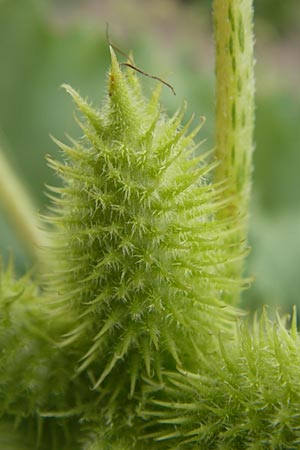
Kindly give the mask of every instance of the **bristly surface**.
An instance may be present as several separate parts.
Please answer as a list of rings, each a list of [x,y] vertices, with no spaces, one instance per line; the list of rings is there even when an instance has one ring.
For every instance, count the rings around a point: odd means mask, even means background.
[[[255,319],[252,331],[244,321],[238,329],[235,340],[223,342],[220,338],[220,352],[218,357],[205,359],[199,352],[198,373],[170,372],[164,374],[165,385],[159,385],[149,381],[149,402],[140,413],[146,420],[141,434],[144,439],[154,439],[160,449],[173,449],[200,450],[205,449],[240,450],[258,450],[262,449],[277,450],[283,449],[294,450],[299,449],[300,441],[299,413],[300,409],[300,381],[299,376],[300,354],[300,342],[296,324],[296,313],[294,312],[291,330],[288,331],[284,322],[278,315],[276,323],[271,323],[264,312],[259,322]]]
[[[55,341],[62,331],[65,321],[52,321],[52,316],[49,311],[37,285],[31,280],[29,275],[16,280],[11,263],[5,271],[0,270],[0,347],[1,351],[0,366],[0,449],[12,449],[21,450],[37,449],[50,450],[78,450],[77,442],[80,432],[68,415],[47,412],[52,411],[68,411],[76,408],[81,412],[84,407],[81,402],[78,406],[76,402],[80,396],[81,390],[77,380],[70,380],[72,373],[72,357],[59,349]]]
[[[63,152],[64,162],[49,161],[63,181],[63,188],[53,188],[53,215],[48,219],[54,226],[50,251],[51,265],[46,283],[50,294],[54,300],[53,315],[70,317],[69,325],[59,344],[78,356],[78,365],[73,369],[78,374],[87,371],[93,387],[110,397],[110,406],[121,391],[125,402],[133,396],[142,375],[161,377],[161,370],[184,366],[193,371],[195,345],[206,353],[215,351],[218,331],[231,333],[237,312],[223,301],[242,281],[228,278],[226,266],[234,258],[238,259],[244,257],[237,251],[235,255],[225,242],[229,233],[235,233],[239,223],[216,219],[216,213],[228,204],[221,198],[226,186],[210,184],[207,180],[216,163],[207,163],[207,155],[197,155],[194,139],[201,126],[189,133],[190,123],[182,127],[184,108],[170,118],[160,111],[158,89],[149,102],[144,99],[136,76],[130,68],[123,74],[112,50],[112,62],[108,80],[108,95],[104,105],[100,111],[94,109],[69,86],[64,87],[72,96],[81,114],[78,124],[84,130],[82,139],[69,145],[56,141]]]
[[[240,313],[230,303],[244,284],[227,266],[244,257],[244,246],[228,237],[240,231],[241,223],[237,215],[224,218],[220,213],[230,202],[225,182],[211,183],[208,176],[217,164],[207,162],[207,155],[197,155],[194,138],[199,130],[188,132],[190,124],[182,125],[184,108],[170,118],[160,111],[158,89],[149,102],[144,99],[135,74],[129,70],[123,74],[113,52],[108,81],[108,94],[102,110],[95,110],[70,87],[65,85],[82,115],[78,122],[83,131],[83,138],[68,145],[56,141],[63,152],[63,162],[49,161],[63,180],[63,188],[53,188],[53,214],[47,219],[53,226],[47,256],[50,266],[45,269],[44,292],[26,278],[17,281],[9,269],[0,277],[0,415],[5,427],[0,427],[0,442],[8,448],[54,450],[107,450],[298,449],[300,444],[299,419],[299,339],[295,318],[289,332],[280,319],[273,325],[264,315],[260,322],[255,319],[252,333],[245,322],[238,329],[235,324]],[[6,431],[14,422],[18,428],[12,439]]]

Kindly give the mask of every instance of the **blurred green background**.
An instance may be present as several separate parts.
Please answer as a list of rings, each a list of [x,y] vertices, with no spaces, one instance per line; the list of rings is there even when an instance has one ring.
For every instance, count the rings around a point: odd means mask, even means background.
[[[173,85],[177,93],[176,97],[166,88],[163,93],[163,105],[170,114],[187,98],[189,111],[208,118],[201,137],[207,138],[204,148],[212,148],[214,144],[214,74],[211,0],[151,0],[103,0],[0,0],[0,145],[22,181],[32,196],[38,211],[45,212],[48,201],[45,192],[45,184],[58,184],[45,160],[46,153],[59,158],[58,150],[49,137],[50,133],[63,141],[65,131],[75,137],[80,134],[73,120],[73,106],[71,100],[59,86],[66,81],[96,104],[100,103],[105,91],[105,76],[109,66],[109,57],[105,34],[106,22],[109,23],[111,40],[126,52],[133,50],[137,65],[152,74],[163,77]],[[251,254],[248,260],[247,272],[255,277],[255,283],[244,296],[243,303],[249,309],[268,303],[288,311],[294,303],[300,305],[300,150],[300,91],[299,86],[300,64],[300,0],[284,2],[269,0],[255,0],[256,60],[257,92],[253,195],[250,229]],[[4,260],[11,251],[20,273],[33,264],[2,206],[0,226],[1,231],[0,244]],[[155,82],[143,79],[146,93],[151,91]]]

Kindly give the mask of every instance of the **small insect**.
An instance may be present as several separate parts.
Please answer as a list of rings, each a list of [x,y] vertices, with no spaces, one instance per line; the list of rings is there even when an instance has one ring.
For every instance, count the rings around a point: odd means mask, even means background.
[[[172,85],[161,78],[150,74],[146,72],[135,66],[132,59],[125,53],[119,48],[111,42],[109,34],[109,26],[107,22],[106,27],[106,38],[109,45],[110,46],[116,51],[125,57],[130,62],[124,62],[120,63],[120,65],[129,67],[130,68],[143,75],[156,80],[167,86],[172,92],[175,96],[177,94],[176,93]]]

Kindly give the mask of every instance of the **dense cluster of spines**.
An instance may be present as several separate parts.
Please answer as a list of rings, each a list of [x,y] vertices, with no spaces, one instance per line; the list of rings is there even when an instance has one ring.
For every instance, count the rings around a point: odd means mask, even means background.
[[[56,341],[64,328],[61,321],[52,321],[50,311],[45,307],[46,299],[42,296],[37,284],[30,280],[30,275],[16,280],[11,264],[0,276],[0,412],[1,422],[5,424],[0,429],[0,447],[4,449],[26,449],[41,448],[45,450],[61,450],[60,442],[64,442],[65,450],[71,450],[75,441],[71,432],[71,422],[67,420],[62,420],[55,414],[48,414],[49,411],[60,411],[74,407],[77,400],[81,395],[81,390],[78,383],[70,381],[72,374],[72,355],[63,353],[58,347]]]
[[[10,268],[2,277],[0,285],[0,415],[4,424],[0,431],[0,444],[4,442],[7,449],[78,450],[262,449],[298,449],[300,444],[299,421],[299,338],[294,315],[290,332],[279,318],[274,325],[263,315],[250,332],[246,321],[236,325],[240,312],[228,304],[244,284],[231,270],[231,263],[244,259],[245,245],[236,238],[243,235],[245,217],[234,214],[231,218],[221,212],[237,199],[229,197],[228,181],[211,182],[210,177],[218,162],[208,162],[208,155],[198,155],[193,140],[198,130],[188,133],[190,123],[182,125],[184,108],[170,119],[160,111],[158,89],[147,103],[143,97],[136,75],[129,70],[124,75],[112,51],[112,64],[108,79],[108,97],[99,113],[68,86],[64,86],[72,96],[81,114],[78,124],[83,130],[83,138],[68,145],[56,141],[63,152],[63,162],[49,161],[62,179],[64,186],[54,189],[50,221],[53,227],[46,252],[49,267],[44,269],[42,290],[27,278],[16,281]],[[17,430],[14,437],[7,436],[14,420]]]
[[[164,374],[165,385],[149,383],[149,388],[152,392],[150,400],[141,415],[146,419],[145,428],[149,431],[145,436],[156,440],[161,448],[168,449],[229,449],[233,450],[254,449],[298,449],[300,444],[299,414],[300,398],[299,392],[300,382],[298,371],[300,360],[300,339],[297,333],[296,316],[294,312],[291,329],[288,331],[284,322],[279,316],[274,324],[268,319],[265,310],[259,321],[255,319],[252,328],[245,322],[238,326],[235,341],[220,339],[219,358],[205,358],[198,352],[198,373],[190,373],[183,371]]]
[[[158,376],[164,364],[179,365],[193,363],[188,349],[195,342],[206,342],[207,352],[215,343],[210,336],[225,326],[230,327],[234,314],[221,299],[242,281],[228,278],[224,273],[230,259],[224,236],[235,231],[235,223],[228,232],[228,220],[217,220],[215,214],[228,203],[221,198],[226,186],[214,186],[205,180],[216,164],[206,162],[206,155],[196,155],[193,139],[199,129],[188,134],[189,124],[181,126],[184,108],[169,119],[159,112],[157,91],[148,105],[141,94],[134,75],[130,72],[123,74],[112,51],[112,64],[109,76],[109,95],[100,115],[70,87],[65,86],[77,104],[83,118],[78,121],[85,134],[81,142],[73,142],[70,147],[58,142],[64,154],[65,163],[50,161],[63,180],[64,186],[58,189],[59,197],[54,199],[56,215],[49,220],[56,226],[52,248],[53,268],[49,283],[51,295],[57,297],[57,314],[65,314],[72,306],[75,320],[60,344],[65,347],[79,344],[77,373],[91,369],[95,380],[94,388],[99,387],[115,368],[126,360],[125,371],[129,377],[127,389],[132,397],[141,370]],[[118,370],[113,384],[118,385]],[[238,253],[233,257],[238,259],[244,256]]]

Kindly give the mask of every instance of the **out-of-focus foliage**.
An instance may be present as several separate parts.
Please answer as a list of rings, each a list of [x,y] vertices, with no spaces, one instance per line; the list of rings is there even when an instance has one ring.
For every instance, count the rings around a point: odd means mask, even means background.
[[[255,15],[258,22],[262,21],[264,25],[271,29],[274,35],[281,36],[288,33],[296,31],[299,29],[300,12],[299,1],[297,0],[289,0],[289,2],[269,0],[254,0]],[[206,9],[212,8],[212,0],[180,0],[184,4],[188,4],[195,3]]]
[[[269,0],[255,0],[254,2],[255,12],[258,19],[263,21],[267,24],[274,29],[275,33],[279,35],[287,34],[291,32],[297,31],[299,28],[300,11],[299,4],[299,0],[289,0],[289,2]]]
[[[99,82],[104,72],[103,58],[107,58],[107,47],[101,35],[95,31],[86,32],[83,27],[74,27],[69,29],[56,25],[47,19],[45,10],[37,7],[39,2],[15,0],[11,0],[0,3],[0,58],[1,62],[0,95],[1,100],[0,115],[0,128],[4,144],[13,154],[30,190],[40,204],[43,200],[44,182],[49,180],[49,172],[43,159],[47,152],[55,151],[55,146],[49,138],[49,132],[62,134],[66,128],[71,130],[71,108],[59,86],[65,81],[81,86],[87,93],[99,98],[102,93],[97,93]]]
[[[0,146],[17,170],[25,185],[35,199],[37,206],[43,209],[46,201],[44,193],[46,183],[51,183],[52,174],[45,162],[46,153],[56,154],[57,150],[49,137],[49,132],[61,137],[66,129],[72,134],[74,127],[72,121],[72,108],[59,86],[65,81],[71,82],[76,86],[81,86],[86,93],[96,98],[101,96],[102,92],[98,92],[99,86],[99,79],[103,78],[107,56],[107,46],[101,35],[97,32],[92,30],[88,32],[79,26],[68,29],[56,25],[47,19],[46,11],[38,6],[38,2],[17,0],[11,0],[0,3],[0,59],[1,63],[0,82]],[[18,264],[27,264],[20,242],[16,242],[5,217],[1,212],[1,248],[12,250]]]
[[[44,183],[52,184],[52,175],[45,161],[45,155],[50,153],[55,158],[59,157],[56,147],[49,137],[50,133],[62,140],[66,129],[75,138],[78,134],[72,120],[72,105],[59,86],[67,81],[97,103],[104,92],[98,87],[108,66],[109,54],[105,37],[105,24],[107,17],[99,15],[99,19],[90,23],[85,18],[72,20],[72,10],[84,2],[76,1],[61,2],[24,0],[1,0],[0,5],[0,146],[5,150],[36,202],[38,208],[43,211],[47,204]],[[299,227],[300,221],[300,179],[297,172],[300,162],[299,141],[300,95],[293,86],[282,89],[279,85],[265,91],[260,84],[260,77],[268,78],[270,67],[258,58],[259,71],[257,84],[256,133],[253,210],[251,217],[250,238],[253,250],[249,258],[249,273],[254,275],[256,279],[252,289],[246,295],[245,302],[251,308],[263,303],[283,304],[285,309],[290,309],[290,305],[299,302],[300,281],[296,271],[299,265],[300,247]],[[111,39],[125,51],[133,49],[137,65],[153,74],[163,76],[175,86],[177,97],[165,90],[163,100],[170,113],[186,98],[188,102],[188,110],[199,115],[206,114],[207,122],[201,135],[209,139],[203,148],[213,148],[213,112],[214,108],[213,75],[208,76],[202,62],[206,56],[205,51],[199,55],[199,41],[170,43],[168,33],[164,35],[165,42],[161,42],[162,37],[151,34],[126,35],[121,41],[115,38],[115,31],[120,23],[130,28],[130,22],[134,19],[131,14],[110,20]],[[293,32],[300,8],[298,0],[286,2],[267,0],[256,0],[256,24],[267,33],[279,36]],[[1,253],[11,249],[20,268],[25,264],[30,267],[22,246],[12,229],[7,217],[1,212]],[[201,9],[201,22],[211,23],[209,11],[211,1],[195,0],[193,5],[189,2],[181,2],[182,10],[195,8],[195,17]],[[153,86],[153,81],[145,78],[142,83],[150,90]],[[140,2],[136,8],[148,8],[151,2]],[[61,9],[64,13],[61,20],[56,20]],[[111,2],[118,12],[117,0]],[[258,38],[256,46],[259,52],[260,42]]]

